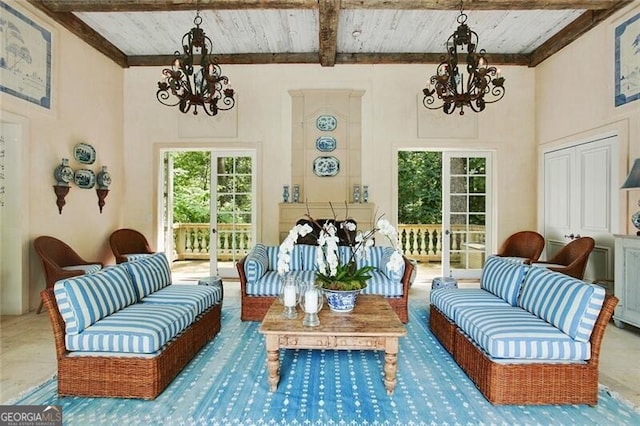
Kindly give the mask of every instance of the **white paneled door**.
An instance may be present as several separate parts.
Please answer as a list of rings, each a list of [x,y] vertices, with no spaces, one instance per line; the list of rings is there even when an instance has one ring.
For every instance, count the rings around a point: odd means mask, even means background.
[[[618,195],[615,165],[618,157],[616,136],[609,136],[573,146],[544,153],[544,231],[546,242],[545,250],[547,259],[552,257],[560,248],[572,240],[581,236],[588,236],[595,239],[596,246],[590,257],[584,280],[613,279],[613,234],[617,231]]]
[[[483,264],[491,246],[492,202],[491,197],[492,179],[492,157],[490,152],[458,152],[446,151],[442,157],[442,194],[443,216],[442,266],[444,275],[459,278],[479,278]]]

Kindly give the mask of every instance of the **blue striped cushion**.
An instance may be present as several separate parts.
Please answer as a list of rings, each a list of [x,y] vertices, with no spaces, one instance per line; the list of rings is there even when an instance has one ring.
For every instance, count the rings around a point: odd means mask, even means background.
[[[268,270],[271,271],[277,271],[278,258],[279,246],[265,246],[266,252],[267,252],[268,266]]]
[[[303,247],[309,247],[305,245],[294,245],[293,251],[291,253],[290,271],[298,271],[303,270],[302,263],[302,255]]]
[[[488,310],[484,307],[473,307],[460,310],[456,324],[492,358],[567,361],[584,361],[590,358],[590,343],[577,341],[571,338],[557,328],[545,321],[518,307],[513,307],[506,305],[502,307],[492,307]]]
[[[431,303],[441,312],[450,319],[454,321],[458,320],[458,312],[469,307],[482,307],[491,308],[495,306],[509,306],[506,301],[483,289],[477,289],[443,288],[436,291],[431,291],[430,296]]]
[[[108,351],[130,353],[152,353],[157,351],[194,321],[195,315],[190,307],[181,305],[167,305],[140,303],[136,303],[102,319],[86,329],[80,334],[66,336],[66,348],[71,351]]]
[[[351,247],[345,246],[338,246],[338,254],[339,262],[342,264],[346,264],[350,262],[353,256],[353,252]],[[357,267],[361,267],[360,266],[356,263]],[[357,255],[356,257],[356,261],[357,263]]]
[[[584,342],[588,341],[604,301],[605,291],[602,287],[584,282],[569,276],[542,268],[532,268],[527,275],[519,301],[519,306],[552,324],[576,340]]]
[[[393,249],[389,247],[379,246],[373,246],[364,248],[364,256],[357,258],[357,264],[358,268],[365,266],[373,266],[382,270],[386,264],[383,258],[387,249],[393,251]]]
[[[481,288],[490,292],[503,299],[513,306],[516,306],[519,292],[525,275],[529,268],[528,266],[503,260],[502,258],[495,256],[490,256],[485,263],[483,267],[481,279]]]
[[[395,251],[392,247],[384,247],[382,251],[383,255],[380,261],[378,268],[383,271],[386,276],[393,282],[401,282],[404,274],[405,266],[404,261],[398,271],[393,271],[387,266],[391,258]]]
[[[317,267],[316,259],[316,255],[318,247],[317,245],[308,245],[300,244],[296,246],[299,252],[300,266],[299,270],[315,270]]]
[[[139,300],[147,295],[156,291],[166,286],[171,284],[171,270],[167,259],[164,253],[160,252],[150,256],[139,259],[135,261],[130,261],[123,263],[127,269],[138,295]]]
[[[256,244],[246,257],[244,265],[245,274],[247,282],[256,282],[269,268],[269,262],[267,250],[263,244]]]
[[[95,273],[58,281],[54,287],[54,292],[58,306],[64,322],[67,335],[76,335],[97,321],[137,301],[137,297],[132,283],[129,276],[123,267],[116,266],[107,268]]]
[[[372,294],[381,295],[389,297],[401,297],[403,294],[403,285],[398,281],[390,280],[385,274],[376,270],[370,272],[371,278],[367,282],[367,287],[361,292],[364,294]]]
[[[276,271],[269,271],[260,279],[254,283],[247,283],[246,288],[247,294],[253,296],[279,296],[281,285],[281,278]],[[291,276],[303,282],[315,282],[316,272],[315,270],[309,270],[307,271],[292,271],[287,274],[287,276]]]
[[[222,286],[186,285],[175,285],[175,284],[163,288],[141,299],[143,303],[166,304],[176,304],[188,306],[194,311],[195,316],[199,315],[204,312],[212,306],[222,301]]]

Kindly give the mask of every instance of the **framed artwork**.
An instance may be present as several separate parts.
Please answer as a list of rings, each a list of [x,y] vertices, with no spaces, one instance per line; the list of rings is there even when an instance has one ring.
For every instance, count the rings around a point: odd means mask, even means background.
[[[50,110],[51,103],[51,32],[36,23],[4,2],[0,1],[1,14],[0,23],[0,68],[0,87],[1,91],[33,103]]]
[[[640,99],[640,13],[616,27],[615,32],[615,107],[619,106],[635,100]]]

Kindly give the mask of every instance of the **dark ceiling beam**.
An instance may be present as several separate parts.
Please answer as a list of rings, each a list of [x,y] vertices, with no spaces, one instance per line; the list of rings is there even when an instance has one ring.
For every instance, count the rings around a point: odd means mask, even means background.
[[[124,68],[128,67],[127,57],[124,53],[77,17],[72,13],[67,13],[53,12],[39,0],[27,0],[34,6],[56,21],[61,25],[100,52]]]
[[[609,9],[601,10],[588,10],[575,20],[557,33],[545,42],[529,55],[530,59],[529,67],[534,67],[560,50],[565,47],[609,17],[618,10],[633,2],[633,0],[618,1],[617,4]]]
[[[223,10],[228,9],[313,9],[318,7],[318,0],[110,0],[106,1],[86,0],[40,0],[51,11],[60,12],[153,11],[202,10],[213,9]],[[593,10],[608,9],[620,2],[616,0],[474,0],[463,3],[465,10],[493,10],[578,9]],[[342,0],[341,9],[393,9],[460,10],[460,0]]]
[[[441,61],[442,53],[337,53],[335,59],[335,65],[366,64],[436,64]],[[318,64],[318,55],[315,51],[305,53],[255,53],[233,54],[214,54],[219,64],[241,65],[260,64]],[[129,66],[170,66],[174,59],[174,55],[150,55],[146,56],[128,56]],[[493,65],[512,65],[525,66],[529,64],[529,56],[520,54],[487,54],[486,58]]]
[[[336,60],[339,16],[339,12],[341,0],[318,0],[319,12],[319,59],[322,66],[330,67],[334,66]]]

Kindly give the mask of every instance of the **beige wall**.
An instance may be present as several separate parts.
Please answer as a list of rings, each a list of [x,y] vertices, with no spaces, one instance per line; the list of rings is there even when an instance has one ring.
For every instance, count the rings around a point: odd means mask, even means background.
[[[259,153],[258,175],[260,179],[259,207],[260,219],[258,240],[275,244],[278,240],[277,226],[270,226],[278,222],[278,204],[281,200],[282,185],[291,183],[291,100],[289,89],[344,89],[363,90],[362,103],[363,183],[369,185],[371,201],[392,220],[396,218],[396,153],[398,149],[489,149],[495,151],[495,169],[497,181],[496,205],[499,242],[515,230],[535,228],[536,176],[534,129],[534,70],[523,67],[502,67],[507,80],[507,96],[497,104],[487,106],[486,111],[476,116],[477,130],[472,138],[418,138],[418,98],[429,74],[434,72],[435,65],[359,65],[324,68],[317,65],[268,65],[236,66],[224,65],[223,69],[238,94],[238,101],[234,112],[223,112],[219,114],[237,114],[237,136],[219,137],[215,135],[227,132],[227,124],[202,130],[199,136],[185,137],[184,120],[192,118],[179,113],[178,109],[163,106],[155,98],[156,83],[160,78],[161,67],[138,67],[125,70],[125,197],[124,222],[150,235],[158,228],[156,203],[157,193],[157,152],[160,147],[255,147]],[[458,126],[459,116],[445,116],[440,126],[451,129]],[[440,117],[443,113],[439,111],[428,111]],[[194,127],[200,128],[200,124],[194,120]],[[513,182],[521,182],[525,189]]]
[[[44,288],[44,280],[38,258],[32,248],[31,240],[40,235],[49,235],[62,239],[87,260],[99,259],[108,260],[112,257],[107,240],[109,234],[120,226],[121,221],[124,183],[122,155],[123,115],[123,72],[121,68],[31,7],[23,3],[11,5],[52,31],[52,109],[48,110],[6,94],[1,94],[2,119],[21,123],[25,126],[23,143],[29,147],[30,154],[20,166],[28,170],[28,184],[22,189],[27,195],[25,205],[29,209],[18,220],[28,222],[23,235],[29,262],[29,274],[23,285],[29,288],[29,304],[32,310],[39,305],[39,291]],[[62,214],[58,213],[55,195],[51,186],[56,183],[52,173],[63,157],[70,158],[70,164],[74,170],[82,166],[73,159],[72,150],[77,142],[88,142],[97,150],[97,160],[90,168],[97,173],[101,165],[107,165],[113,180],[103,213],[99,213],[95,189],[81,189],[74,185],[70,189]]]
[[[605,134],[613,133],[618,134],[620,157],[619,183],[622,184],[635,158],[640,158],[640,99],[615,108],[614,101],[614,31],[617,26],[640,12],[640,7],[637,3],[624,9],[536,67],[536,87],[535,112],[536,138],[539,145],[539,152],[552,147],[572,144]],[[621,191],[620,233],[634,233],[635,229],[629,219],[632,213],[638,210],[637,201],[640,196],[640,191]]]

